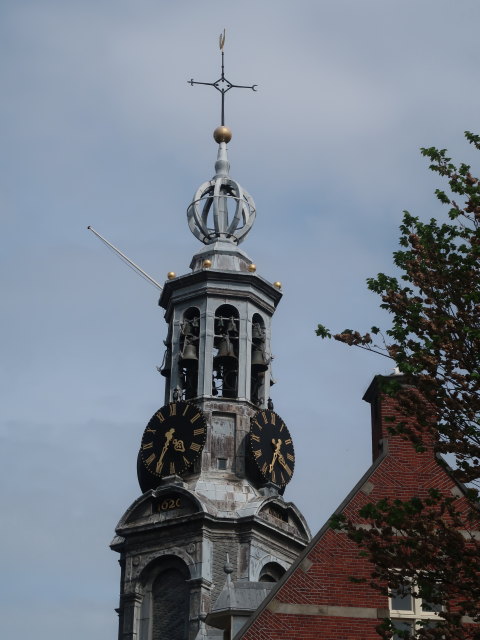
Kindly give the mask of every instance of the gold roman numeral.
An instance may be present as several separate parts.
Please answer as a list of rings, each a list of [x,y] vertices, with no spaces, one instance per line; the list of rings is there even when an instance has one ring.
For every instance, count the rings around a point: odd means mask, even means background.
[[[268,422],[267,417],[265,411],[264,412],[263,410],[261,414],[265,424],[266,423]]]
[[[289,477],[290,476],[292,475],[292,471],[288,465],[286,463],[284,466],[285,471],[288,473]]]
[[[290,445],[292,442],[291,438],[288,438],[290,439],[285,440],[284,444],[286,445]]]
[[[285,427],[285,424],[283,422],[283,420],[280,428],[280,434]]]
[[[262,474],[266,474],[267,470],[267,463],[265,462],[262,467],[261,470]]]
[[[188,404],[187,405],[182,413],[183,416],[185,416],[189,409],[190,408]]]
[[[190,449],[197,452],[200,450],[201,446],[200,444],[193,442],[192,442],[190,446]]]
[[[146,464],[149,465],[155,460],[155,455],[153,452],[146,460]]]
[[[199,413],[195,414],[190,420],[190,421],[192,424],[196,421],[201,417],[201,414]]]
[[[261,431],[263,428],[263,426],[259,424],[260,423],[256,420],[255,419],[254,424],[256,424],[259,430]]]
[[[151,442],[145,443],[142,447],[143,450],[151,449],[153,446],[153,441]]]
[[[271,478],[272,482],[276,483],[274,482],[276,482],[276,477],[275,472],[276,471],[272,470],[272,474]]]
[[[253,452],[255,459],[259,459],[257,458],[261,457],[262,453],[260,449],[258,450],[257,450]]]
[[[251,434],[251,439],[257,442],[260,442],[260,436],[259,436],[255,434]]]
[[[288,453],[287,454],[287,459],[293,462],[294,460],[294,456],[292,454]]]
[[[184,456],[182,456],[183,458],[184,463],[187,467],[188,466],[190,465],[190,461]]]
[[[193,432],[194,436],[196,436],[204,433],[205,432],[205,428],[203,427],[201,428],[195,429]]]
[[[176,411],[177,407],[176,404],[173,403],[169,405],[169,416],[176,416]]]
[[[280,474],[281,478],[281,481],[284,485],[286,482],[286,481],[284,477],[282,471]]]
[[[150,432],[150,433],[154,433],[155,435],[156,431],[156,430],[149,427],[147,427],[145,431],[145,433]]]
[[[159,421],[162,423],[165,421],[165,416],[164,418],[163,414],[159,411],[155,414]]]
[[[275,413],[271,413],[270,420],[270,422],[274,427],[276,423],[276,415]]]

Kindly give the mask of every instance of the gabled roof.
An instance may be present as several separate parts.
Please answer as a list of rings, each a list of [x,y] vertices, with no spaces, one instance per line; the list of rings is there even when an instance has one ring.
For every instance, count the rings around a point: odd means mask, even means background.
[[[334,512],[338,514],[353,509],[356,514],[360,503],[368,500],[372,492],[372,502],[384,495],[395,495],[395,491],[428,490],[430,481],[443,483],[444,488],[453,492],[458,488],[458,496],[464,495],[465,488],[452,477],[450,468],[444,460],[440,461],[432,452],[416,453],[412,446],[412,456],[429,456],[421,461],[420,457],[408,467],[408,460],[404,456],[406,443],[400,438],[394,437],[385,439],[384,449]],[[388,609],[377,608],[363,609],[361,614],[352,606],[343,607],[347,612],[340,613],[341,606],[334,606],[315,595],[313,586],[318,586],[318,577],[310,578],[306,575],[300,581],[305,586],[305,580],[313,580],[311,593],[305,598],[305,592],[301,593],[296,591],[298,583],[292,578],[299,569],[307,575],[314,563],[309,557],[316,548],[324,543],[328,546],[326,534],[332,531],[329,520],[327,521],[296,560],[235,637],[235,640],[241,640],[250,628],[266,609],[273,615],[281,609],[283,613],[312,616],[377,617],[381,618],[388,616]],[[403,480],[407,466],[419,481],[419,484],[411,483],[412,478],[405,477],[405,487],[400,486],[399,477]],[[419,464],[425,467],[426,479],[424,485],[418,472]],[[283,593],[281,602],[276,600],[277,595],[284,587],[288,588]],[[291,593],[297,594],[299,598],[298,602],[309,603],[298,606],[295,596],[290,601]],[[330,567],[332,578],[338,568]],[[324,572],[329,570],[329,565],[321,566]],[[345,604],[349,602],[350,597],[346,595],[344,599]],[[400,451],[403,455],[395,455]],[[286,597],[289,587],[291,590]]]
[[[234,640],[241,640],[243,635],[251,625],[255,621],[274,599],[276,595],[298,568],[308,569],[312,564],[308,557],[311,552],[316,546],[321,539],[330,528],[330,521],[328,520],[322,527],[300,554],[281,579],[277,582],[258,608],[235,637]],[[334,514],[340,514],[355,496],[366,484],[375,471],[382,463],[388,455],[388,446],[385,449],[361,478],[334,512]]]

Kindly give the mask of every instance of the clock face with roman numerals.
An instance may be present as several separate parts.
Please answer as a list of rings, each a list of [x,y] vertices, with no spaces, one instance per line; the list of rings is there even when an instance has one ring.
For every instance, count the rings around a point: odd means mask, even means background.
[[[139,455],[139,462],[148,473],[152,480],[173,474],[181,475],[191,468],[195,459],[200,455],[206,439],[207,427],[204,414],[195,405],[185,402],[173,402],[159,409],[150,420],[143,434]],[[153,484],[147,482],[142,484]]]
[[[266,480],[283,487],[289,482],[293,474],[295,459],[292,438],[284,422],[278,414],[269,410],[261,410],[252,418],[249,438],[252,457],[261,474]]]

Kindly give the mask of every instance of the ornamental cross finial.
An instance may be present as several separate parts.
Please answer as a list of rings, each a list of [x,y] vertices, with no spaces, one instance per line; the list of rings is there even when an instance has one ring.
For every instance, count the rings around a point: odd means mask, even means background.
[[[224,55],[225,33],[225,28],[222,35],[220,33],[219,41],[219,45],[221,52],[221,76],[217,81],[208,83],[195,81],[192,79],[187,81],[192,86],[196,84],[210,86],[212,86],[221,93],[221,125],[225,127],[225,94],[232,88],[244,88],[256,91],[256,84],[250,86],[244,85],[236,85],[227,80],[224,73]]]

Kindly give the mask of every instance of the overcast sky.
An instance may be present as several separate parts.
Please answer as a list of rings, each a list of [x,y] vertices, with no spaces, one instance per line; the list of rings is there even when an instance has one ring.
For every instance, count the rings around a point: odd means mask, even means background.
[[[157,291],[117,260],[85,227],[90,224],[161,282],[169,270],[187,274],[191,256],[201,247],[186,227],[186,209],[197,187],[213,175],[216,150],[211,133],[219,123],[219,95],[210,88],[188,86],[187,79],[214,81],[219,75],[218,34],[226,27],[226,76],[236,84],[258,84],[258,92],[234,90],[227,97],[227,123],[234,132],[229,148],[231,173],[254,197],[258,212],[256,224],[242,247],[269,281],[282,280],[284,295],[273,324],[274,377],[273,401],[293,434],[297,460],[295,476],[284,497],[299,505],[315,533],[370,464],[370,416],[362,396],[374,374],[391,372],[389,361],[314,337],[318,321],[334,329],[389,326],[375,296],[366,290],[365,279],[381,271],[390,272],[403,208],[424,218],[445,214],[432,193],[439,182],[417,150],[422,146],[448,147],[456,159],[479,163],[462,137],[465,129],[479,133],[480,84],[478,80],[480,6],[478,0],[297,0],[190,1],[132,0],[3,0],[0,4],[0,56],[1,374],[1,472],[0,595],[2,638],[103,640],[115,638],[120,573],[116,555],[108,549],[117,521],[139,492],[134,465],[143,427],[163,402],[163,379],[158,373],[166,331]]]

